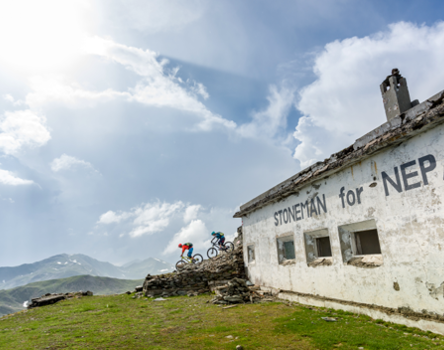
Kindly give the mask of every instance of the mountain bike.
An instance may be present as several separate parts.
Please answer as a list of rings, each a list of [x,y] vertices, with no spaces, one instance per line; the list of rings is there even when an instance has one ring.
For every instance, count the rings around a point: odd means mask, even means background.
[[[212,247],[208,249],[207,253],[207,257],[211,259],[216,257],[219,253],[219,251],[228,253],[234,250],[234,246],[233,242],[225,241],[223,247],[219,247],[218,241],[220,240],[216,237],[215,237],[211,240],[212,246]]]
[[[187,256],[181,256],[181,260],[178,261],[175,266],[178,271],[184,268],[187,264],[191,264],[200,265],[203,261],[203,256],[200,254],[196,254],[191,258],[190,258]]]

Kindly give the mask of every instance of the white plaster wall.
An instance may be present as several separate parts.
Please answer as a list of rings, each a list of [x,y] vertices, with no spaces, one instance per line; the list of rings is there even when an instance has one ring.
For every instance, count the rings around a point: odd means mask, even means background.
[[[298,195],[292,195],[284,200],[267,206],[243,217],[244,247],[245,254],[249,245],[255,245],[255,262],[249,263],[246,255],[249,276],[253,282],[264,286],[346,300],[390,307],[408,307],[420,313],[423,309],[443,315],[444,311],[444,206],[444,126],[441,125],[412,139],[343,170],[327,178],[301,189]],[[383,260],[382,266],[372,268],[357,267],[344,264],[340,248],[338,226],[369,220],[376,220]],[[327,266],[307,267],[303,232],[328,228],[334,264]],[[306,200],[316,192],[321,196],[325,194],[328,212],[302,220],[276,226],[274,216],[275,212]],[[390,196],[386,197],[381,176],[382,170],[394,178],[393,168],[411,160],[417,160],[416,166],[408,168],[408,172],[419,171],[419,177],[410,179],[410,183],[421,181],[421,187],[399,193],[389,185]],[[278,264],[276,238],[288,233],[295,234],[296,264],[286,266]],[[343,208],[338,194],[343,185],[346,190],[362,187],[361,203]],[[417,159],[431,153],[436,159],[436,168],[426,175],[430,183],[424,187]],[[401,289],[397,292],[393,286],[396,281]],[[372,182],[378,182],[376,187],[368,187]]]

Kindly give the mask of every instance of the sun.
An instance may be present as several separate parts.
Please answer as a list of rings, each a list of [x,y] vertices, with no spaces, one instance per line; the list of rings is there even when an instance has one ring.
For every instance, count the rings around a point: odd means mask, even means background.
[[[67,66],[81,54],[86,36],[84,14],[89,2],[83,0],[13,0],[0,2],[0,64],[29,73],[39,73],[46,70],[57,70]]]

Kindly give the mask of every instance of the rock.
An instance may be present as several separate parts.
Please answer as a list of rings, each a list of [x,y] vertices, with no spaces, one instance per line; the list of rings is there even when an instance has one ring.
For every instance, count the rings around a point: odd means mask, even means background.
[[[328,322],[337,322],[337,318],[331,317],[322,317],[320,318]]]
[[[128,295],[132,294],[131,291],[127,291],[126,294]]]
[[[163,301],[168,300],[161,297],[158,298],[154,299],[154,301]]]
[[[244,349],[241,345],[237,345],[236,348],[236,350],[243,350]]]
[[[224,300],[229,302],[236,303],[243,302],[243,298],[239,295],[234,295],[232,296],[224,296],[223,298]]]
[[[136,292],[141,292],[143,290],[143,286],[136,286],[135,288]]]

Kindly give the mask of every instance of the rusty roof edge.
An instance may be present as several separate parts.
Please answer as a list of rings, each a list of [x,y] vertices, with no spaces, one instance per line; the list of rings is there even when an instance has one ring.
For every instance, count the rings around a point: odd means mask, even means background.
[[[399,143],[444,121],[444,90],[425,101],[368,133],[361,138],[357,139],[355,143],[337,153],[333,154],[322,162],[318,162],[308,167],[241,206],[239,211],[234,214],[233,218],[239,218],[264,206],[272,202],[278,201],[295,193],[302,187],[319,180],[379,152],[388,147]]]

